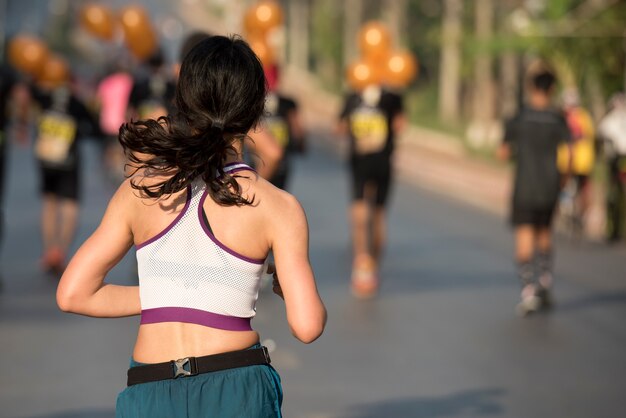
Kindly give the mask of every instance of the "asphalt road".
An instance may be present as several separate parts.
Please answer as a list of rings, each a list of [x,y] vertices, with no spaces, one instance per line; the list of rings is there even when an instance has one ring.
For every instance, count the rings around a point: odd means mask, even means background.
[[[307,157],[295,160],[291,189],[307,210],[311,231],[311,257],[321,293],[330,314],[326,333],[313,345],[303,345],[290,336],[281,301],[267,290],[261,294],[254,326],[273,349],[274,365],[282,375],[285,397],[283,408],[286,418],[457,417],[623,417],[626,402],[626,245],[610,247],[597,243],[557,242],[556,310],[550,314],[520,319],[513,312],[519,294],[512,263],[512,234],[503,219],[445,195],[419,189],[398,177],[389,212],[389,244],[382,270],[383,281],[379,297],[370,301],[356,301],[349,293],[350,244],[347,220],[348,180],[342,159],[324,146],[314,145]],[[138,319],[93,319],[60,313],[54,302],[55,281],[38,270],[40,251],[37,173],[29,150],[15,147],[11,150],[6,199],[6,228],[0,261],[4,285],[0,298],[0,417],[33,418],[112,418],[116,394],[123,388]],[[96,226],[113,189],[104,181],[93,144],[85,145],[83,203],[77,246]],[[132,253],[111,273],[110,280],[119,283],[135,282]]]

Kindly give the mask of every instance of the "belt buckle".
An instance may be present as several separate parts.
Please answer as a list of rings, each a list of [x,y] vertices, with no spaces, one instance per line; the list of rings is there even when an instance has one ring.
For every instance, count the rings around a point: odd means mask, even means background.
[[[183,377],[194,376],[198,374],[197,366],[195,357],[187,357],[176,360],[172,360],[172,364],[175,369],[173,378],[175,379],[181,376]],[[185,365],[189,365],[189,370],[185,369]]]
[[[265,346],[260,347],[262,348],[263,354],[266,361],[268,365],[269,364],[271,363],[271,359],[270,358],[268,348]]]

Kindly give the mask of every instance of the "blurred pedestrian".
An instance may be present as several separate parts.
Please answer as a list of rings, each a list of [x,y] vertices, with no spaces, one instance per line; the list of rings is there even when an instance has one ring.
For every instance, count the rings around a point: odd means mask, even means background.
[[[347,133],[350,140],[349,165],[352,183],[352,201],[350,209],[353,251],[351,286],[353,294],[358,297],[370,297],[376,295],[379,284],[378,270],[386,240],[386,207],[392,182],[392,157],[396,137],[406,124],[401,96],[386,90],[379,85],[371,85],[359,93],[351,93],[346,97],[340,117],[338,129],[339,133]]]
[[[293,99],[278,91],[280,72],[279,67],[275,64],[265,68],[269,91],[266,100],[266,106],[265,125],[274,139],[282,149],[282,157],[278,162],[274,174],[270,177],[270,182],[281,189],[286,189],[291,169],[293,153],[303,153],[306,147],[304,130],[301,121],[297,102]]]
[[[557,149],[560,144],[570,140],[570,132],[562,112],[551,106],[557,78],[549,71],[542,70],[532,76],[530,88],[529,103],[518,112],[506,125],[504,141],[500,146],[498,154],[501,159],[513,158],[516,164],[512,200],[511,222],[515,231],[515,256],[517,264],[517,274],[522,286],[521,301],[517,307],[518,313],[525,315],[536,310],[549,307],[551,303],[551,290],[553,283],[553,263],[554,255],[552,235],[552,221],[561,186],[561,180],[557,166]]]
[[[613,95],[609,103],[609,111],[600,121],[598,127],[598,133],[603,145],[604,153],[607,159],[609,171],[607,193],[607,233],[609,242],[617,242],[623,237],[626,220],[626,108],[626,95],[620,92]]]
[[[282,394],[280,380],[249,321],[254,317],[260,279],[266,270],[265,259],[272,249],[277,264],[273,290],[284,299],[289,327],[296,338],[308,344],[320,336],[325,325],[326,311],[316,289],[314,276],[308,260],[308,228],[304,211],[293,196],[269,184],[242,161],[243,138],[262,118],[266,91],[262,66],[248,45],[240,39],[214,36],[201,41],[186,56],[182,64],[176,96],[175,112],[168,117],[125,124],[119,138],[130,160],[138,167],[138,171],[123,183],[113,197],[98,229],[81,247],[62,276],[56,298],[62,310],[97,317],[118,317],[141,314],[141,322],[128,376],[128,387],[118,396],[116,412],[117,417],[281,417]],[[117,286],[103,282],[107,274],[133,244],[137,247],[139,286]]]
[[[578,92],[575,88],[568,88],[562,94],[563,109],[567,124],[570,130],[572,140],[571,144],[564,143],[559,146],[557,154],[558,167],[562,176],[568,179],[572,186],[575,211],[574,217],[575,226],[581,233],[584,229],[584,220],[591,202],[591,176],[595,162],[595,132],[593,120],[589,112],[582,106]],[[566,188],[570,185],[565,184]]]
[[[66,80],[54,86],[47,86],[43,89],[33,86],[31,90],[32,96],[42,109],[37,125],[37,134],[35,145],[35,152],[39,164],[42,199],[41,228],[43,243],[43,255],[41,261],[42,269],[59,275],[65,267],[66,256],[74,238],[79,212],[81,169],[78,142],[86,137],[101,137],[98,124],[83,102],[73,93],[70,81]]]

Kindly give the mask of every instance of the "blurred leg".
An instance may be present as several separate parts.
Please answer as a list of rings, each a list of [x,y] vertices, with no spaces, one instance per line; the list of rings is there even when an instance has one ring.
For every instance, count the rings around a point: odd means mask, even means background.
[[[58,240],[61,251],[66,254],[73,240],[76,230],[78,215],[78,204],[76,200],[68,199],[62,199],[60,206],[60,222],[58,234]]]
[[[361,257],[369,255],[367,234],[368,236],[368,226],[369,210],[367,202],[364,198],[353,202],[350,209],[350,213],[352,228],[353,256],[355,260]]]
[[[58,201],[55,195],[46,192],[43,196],[41,219],[41,228],[44,254],[56,245],[56,227],[57,221]]]
[[[517,270],[518,278],[522,287],[521,296],[521,301],[517,307],[518,313],[523,316],[536,310],[539,306],[539,300],[536,296],[536,287],[534,279],[534,267],[532,261],[532,257],[534,252],[535,232],[532,225],[523,224],[516,227],[515,233]]]
[[[537,250],[536,257],[539,281],[540,285],[545,288],[549,288],[552,284],[553,253],[552,248],[552,235],[550,227],[541,227],[536,229],[537,243]]]
[[[385,247],[387,235],[386,216],[385,208],[381,206],[376,206],[373,213],[372,238],[372,254],[377,263],[380,263],[383,251]]]
[[[528,224],[520,225],[515,228],[515,243],[516,261],[519,263],[531,261],[534,252],[535,240],[535,231],[532,225]]]

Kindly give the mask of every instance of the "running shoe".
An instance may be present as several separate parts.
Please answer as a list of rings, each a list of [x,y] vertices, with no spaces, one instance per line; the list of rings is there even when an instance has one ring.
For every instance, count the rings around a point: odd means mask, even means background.
[[[354,296],[360,299],[368,299],[374,297],[378,291],[379,281],[377,275],[376,263],[370,255],[361,255],[356,258],[354,262],[351,278],[351,291]]]
[[[521,301],[517,304],[516,309],[517,314],[522,317],[525,317],[533,313],[538,311],[541,305],[541,299],[536,295],[531,295],[522,297]]]
[[[65,255],[61,249],[56,247],[53,247],[46,251],[43,256],[41,262],[42,269],[46,272],[52,274],[58,275],[62,274],[65,268]]]

